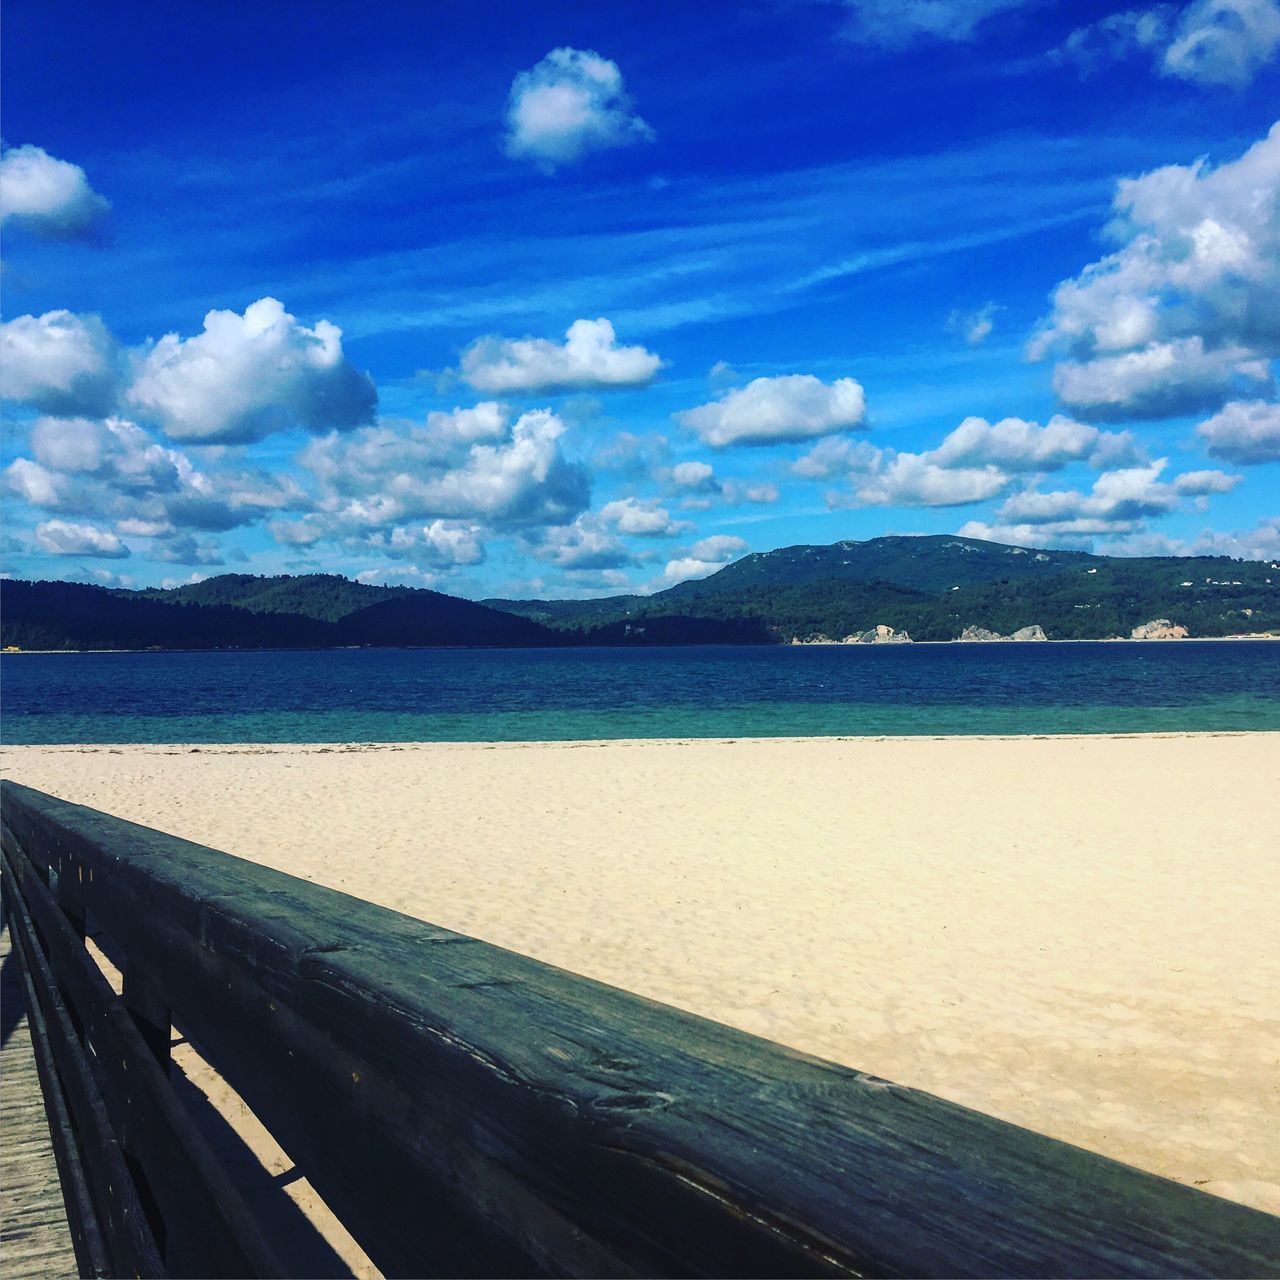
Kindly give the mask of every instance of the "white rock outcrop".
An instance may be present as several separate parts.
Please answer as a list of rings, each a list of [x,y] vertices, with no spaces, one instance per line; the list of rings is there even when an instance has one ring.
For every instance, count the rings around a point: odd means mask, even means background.
[[[1039,624],[1033,624],[1016,630],[1010,637],[1011,641],[1045,641],[1049,638]]]
[[[1189,633],[1185,626],[1173,623],[1168,619],[1155,619],[1133,628],[1130,638],[1138,640],[1159,639],[1178,639],[1187,637]]]
[[[860,634],[846,636],[843,643],[912,643],[910,635],[905,631],[897,631],[887,624],[878,624],[877,626]]]

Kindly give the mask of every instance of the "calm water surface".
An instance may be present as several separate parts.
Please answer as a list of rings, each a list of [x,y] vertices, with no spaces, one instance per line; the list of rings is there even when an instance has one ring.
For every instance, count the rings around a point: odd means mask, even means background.
[[[1,659],[3,739],[10,743],[465,741],[560,740],[623,737],[712,737],[982,733],[1017,734],[1280,729],[1280,642],[1183,642],[1049,644],[530,650],[390,650],[6,655]]]

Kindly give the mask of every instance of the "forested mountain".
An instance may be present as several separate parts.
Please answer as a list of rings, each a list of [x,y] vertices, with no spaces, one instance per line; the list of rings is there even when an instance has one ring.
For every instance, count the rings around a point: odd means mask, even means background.
[[[1280,631],[1280,565],[1215,557],[1122,558],[1021,548],[957,537],[887,537],[820,547],[802,546],[749,555],[700,581],[684,583],[649,596],[628,595],[587,601],[470,601],[427,590],[366,585],[333,575],[259,577],[233,573],[168,590],[127,591],[60,582],[0,583],[0,643],[21,648],[262,648],[364,646],[526,646],[598,644],[774,643],[858,635],[881,624],[920,640],[953,640],[971,626],[1005,634],[1036,625],[1054,640],[1123,637],[1151,619],[1166,618],[1197,636]]]
[[[215,579],[195,585],[209,590],[193,601],[189,586],[170,591],[132,592],[71,583],[5,581],[0,584],[0,644],[29,649],[325,648],[361,645],[398,646],[534,646],[563,641],[539,624],[468,601],[426,590],[368,588],[339,578],[315,575],[308,579],[254,579],[244,575],[226,575],[232,582]],[[344,596],[333,587],[335,582],[353,590]],[[256,608],[225,602],[239,599],[252,602]]]
[[[1280,629],[1280,571],[1266,562],[1213,557],[1126,558],[1019,547],[951,536],[888,536],[867,541],[791,547],[744,557],[704,579],[682,584],[650,596],[621,596],[585,601],[485,601],[560,630],[615,641],[668,643],[679,620],[736,624],[740,634],[756,634],[763,642],[824,637],[839,639],[884,623],[919,640],[954,640],[969,625],[1004,633],[1039,624],[1052,639],[1128,637],[1133,628],[1155,618],[1169,618],[1200,637]]]

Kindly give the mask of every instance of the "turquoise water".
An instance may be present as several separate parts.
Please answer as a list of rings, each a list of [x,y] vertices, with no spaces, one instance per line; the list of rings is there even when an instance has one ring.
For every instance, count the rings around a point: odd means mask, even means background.
[[[1160,643],[517,650],[392,650],[6,655],[0,660],[2,736],[7,743],[477,741],[846,735],[1011,734],[1280,730],[1280,642],[1179,642]]]

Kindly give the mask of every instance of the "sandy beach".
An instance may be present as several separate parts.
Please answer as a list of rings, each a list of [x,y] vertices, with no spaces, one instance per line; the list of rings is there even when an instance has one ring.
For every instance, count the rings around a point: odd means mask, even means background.
[[[1280,1213],[1280,899],[1274,842],[1280,785],[1280,734],[1076,738],[925,738],[318,746],[64,746],[7,748],[0,757],[4,776],[234,853],[1004,1118],[1233,1199]]]

